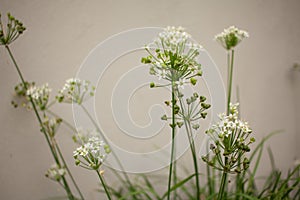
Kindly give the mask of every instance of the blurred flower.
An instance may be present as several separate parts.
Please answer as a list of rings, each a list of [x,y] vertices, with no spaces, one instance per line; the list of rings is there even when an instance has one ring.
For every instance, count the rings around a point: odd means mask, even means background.
[[[227,50],[231,50],[232,49],[240,43],[244,38],[248,38],[249,36],[248,32],[239,29],[233,26],[228,27],[230,28],[224,29],[224,31],[223,32],[215,36],[215,40],[220,44]]]
[[[62,177],[66,174],[66,169],[58,166],[57,164],[53,164],[47,171],[45,175],[47,177],[55,181],[60,181]]]
[[[59,93],[56,98],[60,102],[72,103],[76,103],[80,105],[87,97],[87,95],[90,96],[94,96],[94,93],[95,87],[91,86],[89,81],[77,79],[78,78],[72,78],[67,80],[64,86],[59,92]]]
[[[51,137],[49,138],[53,138],[55,135],[62,121],[62,119],[60,118],[50,118],[46,116],[45,116],[42,122],[43,128],[44,128],[46,133]]]
[[[36,105],[42,110],[44,110],[48,107],[47,106],[49,99],[49,95],[52,90],[53,89],[49,88],[48,83],[47,83],[43,85],[39,87],[38,87],[34,85],[28,88],[27,92],[26,90],[26,95],[31,97],[35,104]]]
[[[18,38],[25,30],[26,29],[20,21],[16,19],[9,13],[7,15],[8,20],[6,28],[6,30],[4,30],[4,24],[2,23],[1,14],[0,12],[0,45],[8,45],[10,44]]]

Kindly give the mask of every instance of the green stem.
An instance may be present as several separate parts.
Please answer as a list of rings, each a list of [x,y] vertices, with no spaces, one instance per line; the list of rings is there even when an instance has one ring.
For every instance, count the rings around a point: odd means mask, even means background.
[[[223,200],[224,190],[226,185],[227,179],[227,172],[224,171],[222,175],[221,183],[220,188],[218,195],[218,196],[217,200]]]
[[[74,178],[70,171],[64,158],[57,143],[56,144],[56,148],[63,163],[65,168],[66,168],[67,171],[74,185],[80,196],[82,200],[84,200],[84,198]]]
[[[97,173],[102,185],[103,185],[105,192],[109,200],[111,200],[111,197],[108,191],[107,187],[103,178],[99,172],[100,171],[96,170]]]
[[[228,52],[228,76],[229,74],[228,81],[229,79],[228,84],[228,92],[227,109],[227,115],[229,114],[230,108],[231,97],[232,89],[233,72],[234,55],[234,50],[232,50],[231,53],[231,58],[230,60],[230,55]]]
[[[115,158],[122,171],[124,176],[127,183],[128,185],[129,183],[130,190],[135,190],[135,188],[131,182],[128,176],[125,172],[125,170],[119,158],[115,152],[113,151],[111,151],[112,154]],[[81,103],[80,107],[81,106],[83,110],[91,121],[97,130],[101,135],[103,138],[104,142],[108,144],[108,141],[104,134],[101,132],[100,128],[94,119],[85,107]],[[133,195],[133,198],[136,199],[137,199],[137,195]]]
[[[196,199],[199,199],[200,197],[200,184],[199,180],[198,167],[196,151],[195,146],[194,140],[192,132],[192,129],[190,121],[187,116],[184,116],[184,122],[190,147],[192,155],[194,167],[195,174],[196,186]],[[180,108],[183,114],[185,113],[185,109],[183,105],[182,98],[179,98],[180,106]]]
[[[174,151],[175,147],[175,124],[176,126],[175,117],[175,83],[173,80],[172,85],[172,127],[171,125],[172,131],[172,135],[171,152],[171,157],[169,169],[168,189],[168,194],[167,199],[170,200],[170,196],[171,190],[170,192],[171,186],[171,184],[173,169]]]
[[[51,144],[50,140],[45,130],[40,116],[38,112],[35,104],[31,96],[29,94],[29,101],[30,101],[33,108],[35,114],[41,127],[41,131],[44,135],[46,139],[47,143],[50,148],[52,154],[55,160],[56,164],[60,167],[61,167],[59,160],[54,150],[54,148]],[[28,89],[24,78],[19,67],[16,62],[12,53],[8,45],[4,45],[7,50],[12,60],[15,67],[22,82],[25,90],[27,90]],[[70,200],[73,200],[74,198],[73,194],[72,193],[64,176],[63,175],[62,179],[65,187],[64,187],[67,193]]]

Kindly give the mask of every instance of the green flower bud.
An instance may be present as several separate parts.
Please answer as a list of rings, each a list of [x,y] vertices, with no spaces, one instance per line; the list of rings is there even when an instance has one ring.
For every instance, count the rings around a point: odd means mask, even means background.
[[[190,80],[190,81],[192,85],[196,85],[197,81],[197,78],[196,80],[193,76]]]
[[[200,96],[196,93],[197,92],[193,93],[193,97],[198,98]]]
[[[201,158],[204,162],[208,162],[208,157],[206,156],[202,156]]]
[[[176,124],[170,124],[168,125],[172,128],[175,128],[176,126]]]
[[[183,125],[183,122],[177,122],[177,125],[180,129]]]
[[[143,57],[141,60],[142,63],[147,64],[151,63],[151,59],[150,61],[149,57]]]
[[[202,103],[201,102],[201,107],[205,109],[207,109],[211,107],[211,105],[210,104]]]
[[[186,101],[188,105],[190,105],[192,101],[190,100],[192,99],[187,98]]]
[[[177,105],[175,105],[174,109],[174,113],[177,114],[179,113],[180,109],[181,108]]]
[[[196,130],[201,126],[199,124],[195,124],[191,127]]]
[[[202,96],[200,96],[200,102],[205,102],[206,101],[206,97]]]
[[[208,113],[204,112],[202,114],[201,112],[201,116],[204,120],[206,118],[207,114]]]
[[[80,160],[76,159],[75,160],[75,164],[77,167],[80,163]]]
[[[155,87],[155,83],[151,82],[150,84],[150,88],[154,88]]]
[[[168,119],[166,115],[163,115],[161,118],[161,120],[167,120]]]
[[[200,69],[197,73],[198,76],[202,76],[202,71]]]

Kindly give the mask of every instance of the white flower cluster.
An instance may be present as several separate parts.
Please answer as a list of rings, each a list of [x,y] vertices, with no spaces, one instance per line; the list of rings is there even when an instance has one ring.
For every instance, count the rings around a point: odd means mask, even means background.
[[[47,177],[51,179],[56,181],[60,181],[63,175],[64,176],[66,173],[66,169],[60,167],[56,164],[53,164],[47,171],[45,175]]]
[[[86,95],[93,96],[94,94],[95,87],[91,87],[89,81],[77,79],[78,78],[72,78],[67,80],[64,86],[59,92],[58,96],[55,98],[57,98],[59,102],[74,103],[80,104],[85,100],[86,96]]]
[[[217,132],[219,138],[223,139],[224,137],[228,137],[231,135],[232,135],[237,132],[241,131],[244,134],[240,134],[241,137],[247,134],[247,135],[251,133],[252,131],[247,122],[241,121],[243,120],[238,119],[238,103],[236,104],[231,104],[230,102],[230,111],[229,115],[227,115],[224,113],[223,113],[219,115],[220,121],[215,125],[212,128],[214,132]],[[238,138],[241,139],[243,138]]]
[[[81,164],[82,167],[93,169],[99,169],[100,165],[102,164],[108,153],[110,153],[110,150],[108,145],[98,137],[94,136],[90,138],[89,137],[88,141],[81,146],[76,149],[73,153],[73,156],[77,165]],[[79,159],[82,158],[84,159]]]
[[[155,42],[158,43],[162,42],[165,46],[165,48],[166,48],[173,51],[180,45],[187,43],[187,41],[192,37],[186,32],[185,32],[183,27],[179,27],[169,26],[165,28],[163,32],[160,33],[158,39],[157,38]]]
[[[248,32],[239,29],[233,26],[228,27],[230,28],[224,29],[224,31],[223,32],[215,36],[215,40],[222,45],[225,49],[230,50],[232,49],[240,43],[244,38],[248,38],[249,36]]]
[[[250,160],[246,157],[245,153],[250,151],[249,145],[256,141],[253,137],[248,140],[247,139],[252,132],[247,122],[240,120],[238,116],[238,104],[230,104],[229,115],[223,114],[220,115],[220,121],[205,133],[209,134],[212,138],[215,143],[210,145],[211,152],[215,154],[212,158],[207,155],[206,156],[202,156],[202,160],[209,165],[214,167],[217,169],[231,173],[239,173],[244,170],[246,170],[249,166]],[[213,161],[216,158],[217,162]],[[222,158],[225,157],[226,159]]]
[[[30,96],[34,102],[41,110],[45,110],[48,102],[49,101],[49,97],[50,93],[52,90],[49,88],[48,83],[45,84],[39,87],[33,85],[26,91],[26,95],[29,97]]]
[[[56,133],[58,128],[60,125],[62,121],[62,119],[53,117],[54,118],[50,118],[46,116],[43,120],[43,127],[45,130],[45,131],[51,138],[55,136]]]
[[[149,54],[149,56],[141,59],[143,63],[151,65],[150,70],[150,74],[156,76],[160,79],[164,79],[175,83],[179,87],[183,88],[185,84],[190,82],[194,85],[196,82],[195,76],[202,76],[201,65],[197,61],[197,57],[199,54],[199,50],[201,46],[191,41],[191,36],[187,33],[186,33],[182,27],[166,27],[163,32],[159,34],[158,38],[154,40],[154,47],[147,46],[146,49]],[[150,52],[155,48],[155,53]],[[190,79],[193,78],[193,81]]]

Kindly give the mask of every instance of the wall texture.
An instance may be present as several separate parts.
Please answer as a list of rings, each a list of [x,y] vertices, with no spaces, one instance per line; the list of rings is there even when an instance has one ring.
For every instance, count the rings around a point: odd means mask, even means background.
[[[217,1],[188,0],[184,1],[174,0],[157,1],[153,0],[129,0],[125,1],[93,0],[88,1],[72,0],[58,0],[54,1],[38,0],[0,0],[0,10],[3,16],[6,12],[10,12],[15,16],[23,21],[27,28],[25,34],[15,43],[11,47],[24,73],[27,80],[34,80],[39,84],[47,82],[56,90],[63,84],[65,79],[74,76],[82,62],[91,50],[100,42],[112,35],[129,29],[141,27],[163,27],[168,25],[183,26],[210,54],[225,79],[226,69],[226,52],[211,38],[226,27],[233,25],[246,29],[250,34],[250,38],[246,40],[239,46],[236,61],[235,85],[239,85],[242,116],[250,122],[258,141],[264,136],[275,130],[283,130],[282,133],[271,138],[268,143],[274,154],[277,168],[287,171],[299,157],[299,146],[300,76],[300,72],[292,71],[292,67],[295,62],[300,62],[300,32],[299,15],[300,0],[263,0],[247,1],[229,0],[225,2]],[[1,93],[0,104],[1,109],[0,120],[1,125],[0,142],[0,193],[1,199],[47,199],[51,197],[64,195],[63,191],[55,184],[46,179],[43,174],[53,162],[45,140],[38,130],[38,126],[32,113],[20,109],[16,110],[10,106],[14,85],[19,82],[16,72],[5,50],[0,48],[0,89]],[[97,199],[96,187],[97,177],[83,169],[72,167],[76,178],[88,199]],[[60,145],[69,163],[73,165],[72,152],[75,147],[71,140],[66,128],[63,128],[59,136]],[[270,169],[268,156],[265,150],[260,171],[261,176],[268,173]],[[100,120],[107,120],[105,129],[118,130],[111,123],[111,116],[105,115]],[[71,121],[72,114],[68,105],[59,110]],[[110,73],[118,73],[118,69],[113,68]]]

